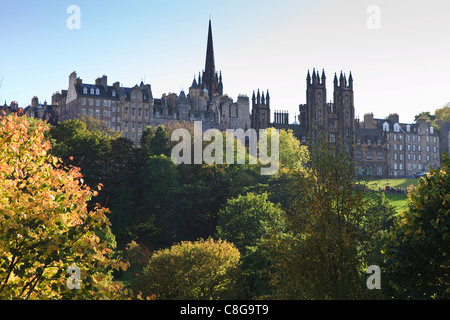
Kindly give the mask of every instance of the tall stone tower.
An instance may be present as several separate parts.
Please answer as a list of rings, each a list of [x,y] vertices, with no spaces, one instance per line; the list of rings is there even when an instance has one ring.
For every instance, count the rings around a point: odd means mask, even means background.
[[[338,144],[342,144],[344,152],[348,152],[353,156],[353,150],[356,124],[354,103],[353,80],[352,75],[350,71],[348,83],[345,74],[341,73],[338,81],[336,73],[334,80],[334,111],[336,115],[337,122],[336,135],[336,141]]]
[[[345,75],[341,73],[339,81],[335,73],[334,82],[333,102],[327,102],[326,81],[325,71],[319,77],[319,72],[314,69],[311,76],[309,70],[307,76],[307,81],[306,104],[300,105],[300,124],[304,126],[311,143],[317,141],[319,135],[326,137],[327,141],[347,153],[353,157],[354,134],[356,127],[353,93],[353,79],[350,73],[348,82]]]
[[[208,90],[209,101],[211,100],[215,94],[222,96],[223,94],[223,89],[222,76],[221,71],[219,75],[216,71],[215,64],[212,30],[211,20],[209,20],[208,38],[207,43],[206,61],[201,83],[202,89]]]
[[[263,129],[268,129],[270,122],[270,98],[268,89],[265,97],[263,92],[261,96],[259,89],[255,97],[255,91],[253,91],[252,102],[251,127],[256,130]]]

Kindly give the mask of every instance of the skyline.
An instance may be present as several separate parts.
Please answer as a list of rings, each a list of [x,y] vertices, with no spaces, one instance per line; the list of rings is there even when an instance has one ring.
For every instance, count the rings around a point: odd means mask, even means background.
[[[163,93],[187,91],[193,79],[205,67],[208,21],[211,16],[216,69],[222,72],[225,93],[235,100],[240,93],[251,97],[253,90],[270,91],[272,110],[288,110],[292,124],[299,105],[306,102],[306,76],[308,71],[324,69],[327,77],[328,102],[332,96],[334,72],[352,73],[354,79],[355,113],[361,120],[366,112],[372,112],[377,119],[398,112],[402,123],[413,122],[415,115],[423,111],[433,112],[450,101],[450,79],[448,75],[450,50],[449,31],[447,14],[450,4],[442,1],[391,3],[387,1],[346,0],[292,1],[229,1],[225,4],[217,2],[197,1],[190,3],[179,1],[129,1],[125,4],[119,1],[99,1],[94,4],[84,1],[60,1],[54,4],[22,0],[0,3],[0,28],[5,31],[2,37],[3,48],[0,52],[0,103],[17,101],[22,108],[28,106],[33,96],[50,103],[52,94],[68,87],[68,77],[73,70],[87,83],[94,83],[96,78],[107,75],[109,84],[118,81],[124,86],[131,87],[143,81],[152,85],[153,96],[158,99]],[[79,6],[81,27],[73,30],[67,29],[67,8],[73,4]],[[370,29],[368,24],[375,13],[369,10],[373,6],[379,9],[379,29]]]

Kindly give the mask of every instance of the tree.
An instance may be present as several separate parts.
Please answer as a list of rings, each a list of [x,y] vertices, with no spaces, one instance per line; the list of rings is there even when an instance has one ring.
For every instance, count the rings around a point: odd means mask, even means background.
[[[284,212],[276,205],[269,201],[267,193],[259,195],[252,193],[238,196],[237,198],[229,199],[226,206],[219,212],[219,223],[217,235],[218,237],[233,243],[238,248],[241,253],[245,253],[247,248],[256,246],[260,243],[261,239],[268,237],[271,229],[281,229],[283,224],[283,216]]]
[[[406,299],[450,299],[450,261],[449,257],[450,239],[449,235],[450,225],[450,159],[444,155],[442,166],[436,169],[430,169],[426,176],[422,177],[416,187],[409,192],[407,209],[399,213],[392,231],[389,235],[385,249],[386,261],[385,267],[387,271],[386,278],[389,284],[388,291],[390,297]]]
[[[170,156],[171,150],[169,142],[169,138],[164,126],[158,126],[156,129],[154,134],[150,141],[150,151],[152,155],[156,155],[158,156],[162,154],[166,156]]]
[[[279,206],[269,202],[267,193],[257,194],[251,192],[226,201],[227,205],[219,212],[219,223],[217,237],[228,241],[232,243],[238,248],[241,253],[242,268],[247,280],[249,298],[262,297],[270,296],[271,292],[270,283],[270,271],[272,267],[269,258],[269,253],[265,246],[265,242],[269,237],[271,233],[280,233],[285,231],[284,220],[284,213]]]
[[[444,123],[446,123],[450,122],[450,106],[448,103],[447,105],[443,107],[436,110],[435,111],[436,120],[440,120]]]
[[[78,167],[65,167],[59,158],[50,155],[51,143],[45,140],[44,133],[48,129],[45,124],[39,122],[32,129],[27,118],[10,115],[0,121],[0,206],[0,299],[107,299],[123,297],[121,286],[112,281],[111,270],[127,267],[124,263],[112,258],[114,247],[113,238],[109,230],[109,222],[106,209],[97,206],[92,210],[88,211],[87,202],[98,193],[84,184]],[[68,276],[66,272],[71,265],[80,269],[80,289],[71,290],[67,285]]]
[[[173,300],[197,300],[230,299],[239,297],[239,282],[240,274],[238,265],[240,256],[239,251],[230,243],[220,240],[209,239],[192,242],[182,242],[167,249],[156,251],[151,257],[140,278],[135,290],[141,291],[144,296],[156,295],[156,299]]]
[[[299,299],[355,299],[363,296],[362,267],[364,263],[360,260],[359,245],[361,238],[360,225],[364,210],[364,193],[356,188],[353,179],[354,168],[348,156],[333,148],[323,137],[310,147],[310,159],[306,167],[292,172],[290,188],[290,206],[286,213],[286,224],[288,232],[274,235],[272,242],[277,254],[273,255],[276,271],[273,280],[275,288],[274,297]]]

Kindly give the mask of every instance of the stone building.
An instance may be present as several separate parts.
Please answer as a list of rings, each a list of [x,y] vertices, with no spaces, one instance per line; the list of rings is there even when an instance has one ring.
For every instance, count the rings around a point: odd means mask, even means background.
[[[203,74],[199,73],[198,79],[194,79],[187,93],[183,90],[178,94],[173,93],[163,94],[161,98],[155,98],[152,92],[151,85],[142,83],[133,87],[122,87],[118,81],[110,85],[105,75],[97,79],[94,84],[83,83],[74,71],[69,77],[69,89],[54,94],[52,98],[52,104],[57,105],[58,117],[60,121],[77,118],[84,116],[91,116],[103,121],[106,126],[114,130],[123,132],[123,136],[130,139],[137,145],[140,140],[142,132],[148,126],[156,126],[173,122],[192,121],[202,121],[204,129],[216,128],[221,130],[241,128],[245,130],[251,126],[251,122],[248,97],[240,94],[236,102],[225,94],[223,94],[223,85],[221,72],[217,73],[215,66],[211,21],[209,21],[207,50],[205,67]]]
[[[353,78],[351,72],[348,80],[342,71],[338,80],[337,74],[335,74],[334,81],[333,101],[327,102],[326,76],[324,70],[321,77],[318,72],[313,69],[312,76],[308,70],[307,79],[306,104],[299,105],[300,117],[299,115],[300,125],[304,127],[307,136],[312,144],[316,141],[319,135],[325,136],[328,141],[350,155],[354,155],[354,141],[356,128],[353,87]],[[306,137],[300,137],[303,142]]]
[[[418,119],[417,123],[401,123],[398,114],[392,114],[384,119],[375,119],[373,113],[369,113],[364,116],[364,122],[358,124],[356,139],[357,143],[356,148],[356,158],[358,174],[370,177],[390,177],[394,178],[398,177],[413,176],[429,169],[430,167],[437,168],[440,163],[440,154],[439,137],[430,122],[424,119]]]

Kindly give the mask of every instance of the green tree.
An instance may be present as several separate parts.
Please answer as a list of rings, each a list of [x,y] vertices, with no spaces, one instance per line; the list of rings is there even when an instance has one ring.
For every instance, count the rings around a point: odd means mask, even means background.
[[[150,144],[150,151],[152,155],[157,155],[157,156],[162,154],[166,156],[170,156],[171,152],[170,144],[169,141],[170,141],[167,133],[164,127],[165,126],[158,126],[155,131],[153,136],[150,141],[149,146]]]
[[[232,244],[225,241],[208,239],[191,242],[182,242],[167,249],[160,250],[152,254],[148,264],[144,269],[143,274],[136,286],[136,290],[142,292],[144,296],[156,295],[156,299],[173,300],[201,300],[234,299],[239,297],[239,281],[240,277],[239,264],[240,253]]]
[[[274,235],[273,241],[277,254],[273,256],[276,269],[273,280],[275,288],[274,297],[300,299],[356,299],[363,295],[362,276],[364,263],[360,260],[359,247],[361,240],[360,224],[364,211],[364,193],[356,188],[353,179],[353,165],[347,155],[339,152],[327,143],[326,139],[321,139],[310,148],[310,160],[306,167],[292,172],[290,188],[290,207],[286,213],[287,233]]]
[[[284,213],[279,206],[269,202],[267,192],[260,195],[253,193],[248,193],[226,201],[227,205],[219,212],[219,223],[217,237],[228,241],[234,244],[238,248],[241,253],[242,269],[246,278],[246,282],[248,287],[248,298],[267,297],[271,295],[270,280],[270,271],[272,267],[269,258],[269,251],[266,247],[266,241],[271,233],[279,233],[284,232]]]
[[[427,175],[421,178],[417,186],[409,192],[407,209],[399,213],[392,231],[389,235],[385,249],[386,261],[386,280],[389,284],[388,293],[390,297],[406,299],[450,299],[450,261],[449,257],[450,239],[449,235],[450,221],[450,159],[446,155],[440,168],[430,170]]]
[[[79,168],[74,167],[66,168],[58,157],[50,155],[51,144],[43,138],[47,128],[45,124],[38,122],[32,129],[27,118],[10,115],[0,121],[0,206],[0,299],[110,299],[123,297],[121,285],[112,281],[111,271],[127,265],[113,258],[114,242],[109,230],[109,221],[106,215],[107,210],[98,206],[88,211],[87,202],[98,193],[83,183]],[[67,268],[75,264],[80,270],[80,290],[71,290],[67,285]]]

